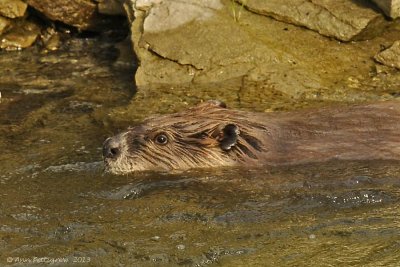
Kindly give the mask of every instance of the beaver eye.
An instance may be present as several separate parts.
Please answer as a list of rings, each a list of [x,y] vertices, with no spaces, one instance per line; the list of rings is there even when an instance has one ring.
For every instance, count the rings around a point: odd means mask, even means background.
[[[168,139],[166,135],[164,134],[159,134],[155,137],[155,141],[157,144],[164,145],[168,143]]]

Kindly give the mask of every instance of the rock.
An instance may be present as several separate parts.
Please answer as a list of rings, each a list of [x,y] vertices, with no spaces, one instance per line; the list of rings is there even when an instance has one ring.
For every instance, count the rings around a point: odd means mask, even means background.
[[[150,45],[143,37],[147,30],[154,33],[158,27],[160,30],[167,29],[172,29],[181,25],[194,17],[199,13],[189,14],[183,13],[184,18],[178,17],[175,23],[174,16],[168,16],[168,12],[161,12],[169,10],[167,8],[176,5],[179,9],[179,4],[174,1],[162,2],[157,0],[153,1],[138,0],[124,6],[127,11],[128,17],[132,24],[131,28],[132,34],[132,40],[136,54],[140,60],[141,64],[137,71],[135,79],[138,86],[142,86],[153,83],[178,83],[191,82],[193,75],[192,68],[189,63],[187,66],[182,66],[178,63],[171,60],[165,60],[156,54],[157,52],[149,47]],[[160,12],[163,23],[157,23],[157,13],[153,9],[162,11]],[[210,15],[211,10],[206,10]],[[152,66],[153,70],[147,68]],[[189,2],[186,6],[190,6]]]
[[[4,33],[9,27],[11,23],[10,20],[0,16],[0,35]]]
[[[23,48],[26,48],[32,45],[36,40],[40,34],[40,27],[36,23],[29,21],[21,21],[14,25],[13,25],[12,29],[2,36],[0,44],[0,49],[11,50],[19,50]]]
[[[378,62],[390,67],[394,67],[395,68],[400,69],[400,40],[394,42],[392,46],[388,48],[377,54],[374,58]]]
[[[371,0],[374,2],[383,10],[386,15],[394,19],[400,17],[400,0]]]
[[[370,38],[375,35],[377,31],[381,29],[380,25],[384,20],[383,16],[367,6],[360,1],[336,0],[325,0],[321,1],[313,0],[290,0],[286,1],[276,0],[237,0],[243,5],[253,12],[272,17],[278,20],[297,25],[302,26],[315,31],[323,35],[336,38],[343,41],[366,39]]]
[[[100,24],[101,19],[97,11],[97,5],[89,0],[72,0],[67,2],[63,0],[27,0],[28,4],[45,15],[48,18],[52,20],[60,21],[66,24],[74,26],[82,30],[93,30],[97,29],[102,26]]]
[[[95,0],[98,4],[98,10],[100,14],[109,15],[125,15],[125,12],[122,4],[120,0]]]
[[[319,80],[311,73],[304,74],[301,69],[290,72],[285,79],[281,76],[285,73],[278,70],[291,68],[292,62],[296,60],[288,55],[283,55],[254,38],[250,33],[242,30],[228,14],[222,14],[218,12],[223,6],[219,0],[203,1],[199,0],[175,1],[152,1],[137,1],[133,11],[132,36],[135,50],[141,64],[136,73],[136,85],[140,87],[155,83],[205,83],[216,82],[244,76],[253,73],[262,73],[264,79],[270,79],[281,86],[282,91],[288,89],[286,85],[302,76],[310,86],[315,83],[310,80]],[[292,87],[289,92],[296,94]]]
[[[229,106],[260,111],[285,110],[339,101],[356,102],[391,97],[392,92],[397,90],[400,76],[379,74],[371,72],[377,64],[371,59],[382,43],[391,43],[398,39],[400,27],[389,27],[383,35],[365,42],[339,42],[333,38],[327,38],[314,31],[282,22],[266,16],[261,16],[244,8],[236,10],[242,15],[234,17],[230,1],[160,0],[133,0],[124,4],[131,27],[131,38],[139,66],[135,75],[136,93],[130,104],[96,116],[107,124],[116,126],[129,125],[140,117],[150,113],[169,113],[183,109],[207,99],[220,99],[227,102]]]
[[[144,32],[159,32],[173,29],[192,21],[205,21],[215,15],[215,12],[223,7],[219,0],[210,0],[206,1],[192,0],[187,1],[169,1],[165,3],[158,1],[152,1],[156,4],[150,9],[148,14],[144,23]],[[136,8],[141,9],[146,8],[151,1],[137,1]],[[164,23],[160,23],[159,19],[162,19]]]
[[[59,32],[55,31],[55,29],[50,27],[44,31],[41,36],[41,40],[46,50],[51,51],[53,51],[58,50],[61,44],[61,37]]]
[[[0,0],[0,15],[10,18],[15,18],[24,16],[27,8],[27,4],[24,2],[20,0]]]

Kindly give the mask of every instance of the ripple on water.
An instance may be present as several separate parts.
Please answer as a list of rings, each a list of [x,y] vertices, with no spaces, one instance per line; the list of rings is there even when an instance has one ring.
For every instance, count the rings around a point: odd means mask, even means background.
[[[104,168],[102,162],[79,162],[75,163],[72,163],[55,166],[50,166],[45,169],[44,172],[62,173],[63,172],[96,172],[100,171]]]
[[[266,262],[271,266],[323,266],[336,265],[397,266],[400,261],[399,251],[400,183],[400,170],[398,162],[338,162],[277,168],[196,170],[175,174],[149,172],[120,176],[104,173],[99,147],[106,137],[116,132],[118,128],[108,119],[114,108],[128,102],[132,93],[131,69],[122,69],[114,64],[115,51],[111,45],[101,45],[94,39],[70,40],[64,49],[47,55],[30,51],[13,54],[1,54],[0,67],[2,101],[0,107],[0,131],[4,140],[0,140],[0,184],[0,254],[15,257],[53,256],[58,257],[90,257],[92,266],[151,266],[155,264],[201,266],[214,263],[224,266],[263,266]],[[143,107],[156,100],[165,113],[170,107],[155,97],[142,102]],[[145,114],[130,114],[137,119]]]

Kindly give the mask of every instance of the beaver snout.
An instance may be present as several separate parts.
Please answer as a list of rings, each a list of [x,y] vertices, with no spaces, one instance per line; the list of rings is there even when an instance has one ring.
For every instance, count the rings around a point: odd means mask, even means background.
[[[106,159],[114,159],[118,157],[121,151],[120,146],[121,148],[121,145],[118,139],[120,138],[112,137],[106,139],[103,145],[103,151],[102,149],[103,155],[103,157]]]

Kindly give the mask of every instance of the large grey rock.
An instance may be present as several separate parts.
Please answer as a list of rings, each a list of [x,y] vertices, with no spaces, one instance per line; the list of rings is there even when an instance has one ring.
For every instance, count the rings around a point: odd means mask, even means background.
[[[374,2],[384,11],[386,15],[392,18],[395,18],[400,17],[400,0],[371,0]]]
[[[400,40],[399,40],[395,42],[394,42],[392,46],[386,49],[379,53],[374,57],[376,61],[377,61],[387,66],[392,67],[399,69],[400,69]]]
[[[168,84],[193,83],[212,83],[249,75],[259,80],[268,79],[283,90],[295,95],[301,91],[301,87],[293,87],[292,84],[307,83],[310,88],[319,83],[315,74],[304,71],[301,67],[293,68],[293,62],[297,61],[289,54],[283,54],[255,38],[248,32],[239,27],[228,13],[221,12],[223,6],[219,0],[156,1],[133,1],[130,18],[134,18],[132,25],[132,36],[135,50],[140,62],[135,78],[137,87],[145,87],[151,84],[163,83]]]
[[[338,0],[288,0],[284,1],[280,0],[237,0],[242,4],[252,11],[256,13],[272,17],[278,20],[301,26],[314,30],[323,35],[333,37],[343,41],[348,41],[356,39],[365,39],[375,35],[376,31],[380,30],[379,24],[384,20],[383,16],[372,9],[366,6],[364,2],[360,1]]]
[[[27,8],[27,4],[24,2],[20,0],[0,0],[0,15],[10,18],[15,18],[24,16]]]

